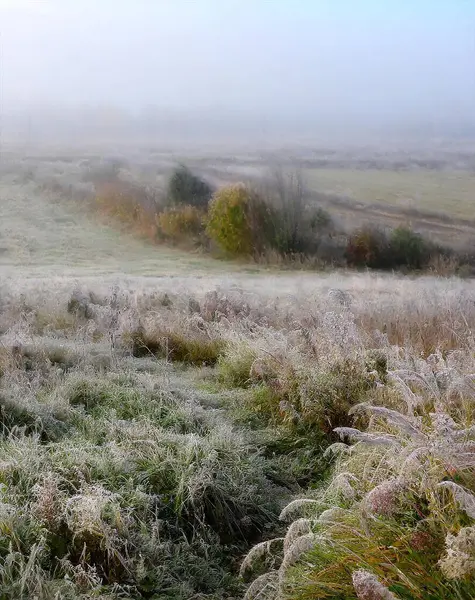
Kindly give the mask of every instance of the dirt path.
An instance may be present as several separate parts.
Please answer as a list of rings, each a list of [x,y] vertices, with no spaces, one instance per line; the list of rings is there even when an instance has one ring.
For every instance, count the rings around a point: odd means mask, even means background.
[[[349,228],[370,223],[382,227],[396,227],[403,224],[408,225],[415,230],[430,237],[435,241],[456,247],[462,247],[471,246],[475,237],[475,224],[468,221],[452,220],[448,217],[413,212],[395,207],[360,203],[353,201],[336,198],[320,199],[321,204],[333,214],[337,215]]]

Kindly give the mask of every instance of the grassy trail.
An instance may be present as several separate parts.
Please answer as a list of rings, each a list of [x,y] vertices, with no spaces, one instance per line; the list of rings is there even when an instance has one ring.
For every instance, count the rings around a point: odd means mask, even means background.
[[[157,247],[120,232],[91,218],[75,208],[64,203],[52,201],[40,193],[31,185],[8,185],[0,183],[0,273],[30,276],[64,275],[78,277],[118,274],[142,276],[160,276],[225,274],[238,268],[207,257],[164,247]]]

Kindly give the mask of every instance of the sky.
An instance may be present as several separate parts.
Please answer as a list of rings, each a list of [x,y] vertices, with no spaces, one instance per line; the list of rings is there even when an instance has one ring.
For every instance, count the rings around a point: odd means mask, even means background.
[[[439,117],[451,116],[475,117],[475,0],[47,0],[0,0],[0,25],[1,45],[0,86],[2,109],[39,107],[114,106],[137,112],[151,106],[161,110],[190,111],[210,111],[273,116],[311,115],[326,119],[416,119],[420,116]]]

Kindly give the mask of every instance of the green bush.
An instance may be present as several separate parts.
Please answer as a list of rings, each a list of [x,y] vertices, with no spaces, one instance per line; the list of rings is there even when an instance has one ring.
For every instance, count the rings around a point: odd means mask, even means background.
[[[300,178],[296,175],[286,175],[278,171],[272,178],[257,189],[253,189],[240,185],[229,186],[218,191],[210,204],[209,212],[208,235],[221,249],[232,255],[248,255],[260,253],[266,250],[273,250],[283,256],[315,254],[322,238],[331,228],[332,222],[328,213],[321,208],[307,205],[305,192]]]
[[[273,211],[274,219],[274,234],[271,245],[283,255],[312,255],[316,253],[320,244],[322,234],[330,228],[332,222],[328,213],[320,208],[308,208],[307,206],[299,216],[297,221],[289,220],[289,213],[287,209]]]
[[[209,201],[213,193],[211,186],[205,181],[191,172],[186,166],[179,166],[173,173],[170,178],[168,185],[168,190],[167,194],[168,200],[172,205],[188,205],[199,208],[206,209]]]
[[[401,226],[392,231],[389,242],[389,246],[391,265],[398,267],[404,266],[413,269],[420,269],[427,265],[430,257],[430,250],[429,245],[423,237],[407,227]]]
[[[271,211],[257,194],[245,186],[239,185],[232,185],[220,189],[213,197],[209,206],[207,230],[208,236],[220,249],[233,256],[248,256],[259,252],[269,245],[272,235],[272,220]]]
[[[365,267],[375,269],[390,269],[394,268],[421,269],[428,265],[432,255],[437,250],[419,234],[404,226],[401,226],[391,231],[389,235],[373,227],[364,227],[353,232],[349,237],[347,242],[346,253],[347,264],[352,267]],[[438,249],[439,255],[442,250]]]

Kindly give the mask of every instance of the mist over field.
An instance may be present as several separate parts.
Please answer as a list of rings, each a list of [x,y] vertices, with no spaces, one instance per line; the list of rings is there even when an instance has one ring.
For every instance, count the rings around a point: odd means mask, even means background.
[[[2,109],[5,135],[77,137],[99,135],[203,139],[246,138],[252,141],[293,140],[306,136],[362,138],[372,135],[466,135],[475,129],[474,8],[469,2],[348,2],[337,2],[228,0],[115,2],[111,0],[96,2],[3,0],[0,4],[2,44]]]

